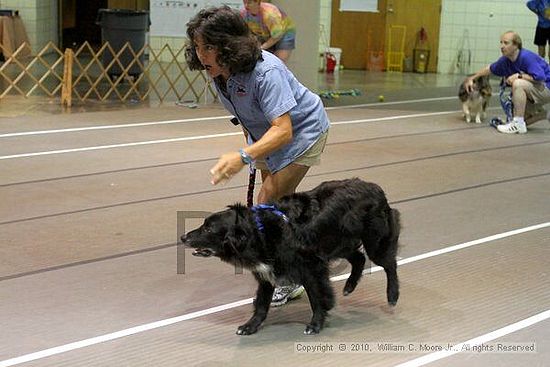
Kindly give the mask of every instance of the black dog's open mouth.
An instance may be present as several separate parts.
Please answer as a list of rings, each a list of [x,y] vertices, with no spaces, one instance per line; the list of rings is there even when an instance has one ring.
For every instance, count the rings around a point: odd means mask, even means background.
[[[205,248],[196,248],[194,252],[192,254],[193,256],[208,257],[212,256],[214,252],[209,249]]]

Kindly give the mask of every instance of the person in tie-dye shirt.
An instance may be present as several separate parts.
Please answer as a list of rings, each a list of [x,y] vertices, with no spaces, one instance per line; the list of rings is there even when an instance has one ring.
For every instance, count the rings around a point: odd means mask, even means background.
[[[263,2],[260,0],[243,0],[244,7],[241,11],[242,16],[250,29],[260,40],[262,49],[269,51],[279,57],[283,62],[287,62],[295,46],[295,41],[296,31],[294,23],[291,18],[287,16],[285,12],[273,4]]]

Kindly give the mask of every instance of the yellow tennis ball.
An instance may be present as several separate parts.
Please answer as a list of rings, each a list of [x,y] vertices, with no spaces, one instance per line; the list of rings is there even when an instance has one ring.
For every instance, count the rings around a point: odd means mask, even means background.
[[[379,95],[378,98],[379,101],[382,102],[384,101],[384,95]]]

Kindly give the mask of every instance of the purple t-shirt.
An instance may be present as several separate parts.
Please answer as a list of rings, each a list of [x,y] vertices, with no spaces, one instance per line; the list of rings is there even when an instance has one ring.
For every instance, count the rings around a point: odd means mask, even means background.
[[[500,57],[498,60],[490,65],[490,71],[495,75],[503,77],[508,77],[513,74],[520,73],[529,74],[536,81],[545,83],[546,87],[550,89],[550,68],[547,62],[537,54],[529,50],[521,49],[517,58],[514,62],[504,56]]]

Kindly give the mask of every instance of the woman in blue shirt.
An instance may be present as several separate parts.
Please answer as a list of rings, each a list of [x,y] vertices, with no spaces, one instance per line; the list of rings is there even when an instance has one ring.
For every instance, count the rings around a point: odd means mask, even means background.
[[[188,47],[186,51],[186,59],[190,70],[205,70],[213,80],[220,99],[225,108],[239,120],[248,143],[245,147],[222,155],[211,170],[213,184],[230,179],[245,166],[252,163],[261,171],[262,185],[257,198],[257,203],[265,203],[294,192],[311,166],[318,164],[325,145],[329,127],[329,120],[320,98],[301,84],[278,57],[261,49],[260,45],[237,10],[223,6],[203,9],[187,24]],[[304,288],[298,286],[277,288],[272,305],[283,304],[302,293]]]

